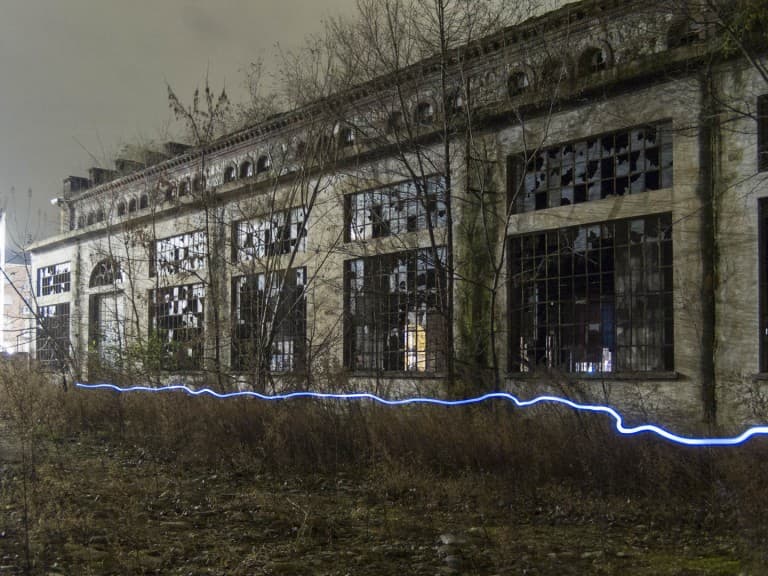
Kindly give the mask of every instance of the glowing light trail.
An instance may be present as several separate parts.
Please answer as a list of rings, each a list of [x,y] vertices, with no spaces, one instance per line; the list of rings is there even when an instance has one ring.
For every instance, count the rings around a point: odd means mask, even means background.
[[[522,408],[544,403],[562,404],[578,411],[607,414],[614,419],[615,428],[621,435],[634,435],[642,433],[651,433],[677,444],[702,447],[735,446],[743,443],[755,436],[768,435],[768,426],[758,426],[750,428],[738,436],[726,437],[690,437],[677,435],[659,426],[648,424],[631,427],[624,426],[622,416],[613,408],[603,405],[581,404],[563,397],[544,395],[523,401],[510,393],[503,392],[489,393],[470,398],[455,400],[449,400],[430,397],[410,397],[399,399],[386,399],[371,393],[362,392],[354,393],[294,392],[270,395],[250,391],[241,391],[226,393],[219,393],[207,388],[193,389],[181,384],[158,387],[139,386],[121,387],[109,383],[94,384],[76,383],[77,387],[85,389],[108,389],[119,393],[138,392],[160,392],[181,391],[194,396],[208,395],[220,399],[239,397],[251,397],[266,401],[279,401],[303,398],[330,400],[368,400],[390,406],[400,406],[414,404],[425,404],[445,406],[458,406],[476,404],[495,399],[506,400]]]

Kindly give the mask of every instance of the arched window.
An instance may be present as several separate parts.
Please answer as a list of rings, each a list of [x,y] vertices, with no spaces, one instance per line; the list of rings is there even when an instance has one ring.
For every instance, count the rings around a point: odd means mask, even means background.
[[[609,59],[607,51],[603,48],[599,47],[589,47],[583,51],[579,59],[579,65],[578,67],[580,75],[586,75],[598,72],[606,69],[609,64]]]
[[[546,85],[558,84],[567,79],[568,75],[566,65],[562,60],[555,58],[549,58],[542,64],[541,77],[542,83]]]
[[[144,209],[148,207],[149,201],[147,193],[143,193],[140,197],[139,203],[139,207],[140,209]]]
[[[268,155],[263,155],[258,158],[256,168],[256,173],[263,173],[269,171],[271,167],[271,161]]]
[[[126,213],[126,204],[124,201],[120,201],[117,206],[117,215],[120,216],[124,216]]]
[[[530,80],[528,74],[521,69],[510,74],[508,81],[508,92],[510,96],[516,96],[526,91],[530,85]]]
[[[417,104],[415,111],[415,121],[419,124],[423,125],[427,125],[431,124],[434,120],[434,107],[431,102],[424,101]]]
[[[453,112],[459,112],[464,110],[464,99],[463,94],[461,88],[452,94],[450,98],[450,105]]]
[[[198,192],[202,191],[205,185],[205,178],[198,175],[194,177],[192,184],[192,189],[194,192]]]
[[[84,215],[80,214],[77,218],[77,228],[83,228],[85,225],[86,221]]]
[[[102,208],[98,208],[96,214],[95,219],[97,223],[103,221],[104,219],[104,212]]]
[[[95,220],[95,214],[94,212],[90,212],[87,217],[87,225],[91,225],[94,224]]]
[[[346,126],[340,128],[339,132],[338,141],[340,147],[350,147],[354,145],[355,141],[355,135],[354,130],[350,127]]]
[[[190,184],[188,179],[184,179],[186,180],[181,181],[178,188],[178,196],[181,197],[188,195],[190,192]]]
[[[690,45],[702,40],[704,36],[704,27],[701,23],[689,18],[684,18],[674,22],[670,27],[667,36],[667,45],[669,49]]]
[[[97,263],[90,276],[89,287],[107,286],[112,285],[116,282],[122,282],[122,277],[119,265],[112,258],[107,258]]]
[[[246,160],[241,163],[240,168],[240,178],[248,178],[254,175],[253,165],[250,160]]]
[[[403,120],[403,113],[399,110],[394,110],[388,115],[386,128],[388,133],[392,133],[396,132],[402,128]]]
[[[167,202],[171,202],[175,196],[176,194],[176,187],[175,183],[171,183],[166,189],[164,195],[165,201]]]
[[[137,202],[135,198],[131,198],[128,203],[128,212],[131,213],[135,212],[137,209]]]
[[[236,169],[234,165],[230,165],[225,168],[223,178],[224,183],[226,183],[234,181],[236,177]]]

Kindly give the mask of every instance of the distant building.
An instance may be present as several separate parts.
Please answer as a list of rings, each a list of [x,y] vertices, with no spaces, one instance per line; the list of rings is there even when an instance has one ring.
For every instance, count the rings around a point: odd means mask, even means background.
[[[741,54],[720,54],[717,27],[707,12],[696,17],[631,0],[584,0],[467,46],[446,71],[450,94],[441,91],[440,63],[431,58],[408,70],[229,135],[201,148],[167,147],[165,160],[144,167],[121,164],[115,172],[95,168],[87,178],[67,178],[61,202],[64,229],[32,247],[32,274],[37,314],[35,356],[44,367],[68,364],[83,377],[130,369],[148,377],[262,387],[318,385],[330,373],[348,388],[390,391],[439,389],[449,373],[484,390],[499,387],[527,396],[548,392],[610,403],[635,419],[732,425],[768,415],[768,119],[768,84]],[[403,77],[405,98],[393,98],[392,83]],[[446,133],[453,147],[450,165],[444,156]]]

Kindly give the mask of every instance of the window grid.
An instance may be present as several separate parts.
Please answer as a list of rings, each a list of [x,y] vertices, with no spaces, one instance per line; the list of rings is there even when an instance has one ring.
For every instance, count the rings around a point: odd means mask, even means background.
[[[446,222],[445,182],[441,176],[430,176],[419,187],[414,181],[407,181],[382,188],[346,195],[346,241],[355,241],[376,238],[427,229],[427,214],[430,215],[432,228],[444,227]]]
[[[201,369],[204,349],[204,314],[205,286],[200,283],[158,288],[150,291],[150,328],[152,333],[157,336],[162,344],[164,359],[162,364],[164,369],[179,370],[194,370]]]
[[[760,331],[759,346],[760,364],[759,368],[760,372],[768,372],[768,198],[762,198],[758,200],[758,221],[759,225],[758,236],[759,245],[758,249],[759,265],[759,297]]]
[[[517,200],[517,212],[526,212],[602,199],[612,196],[638,193],[672,186],[673,171],[672,130],[671,123],[659,123],[654,125],[642,126],[540,150],[530,158],[524,170],[524,184]]]
[[[346,261],[345,288],[345,365],[352,370],[394,372],[437,372],[445,367],[446,318],[442,311],[441,292],[445,285],[444,263],[445,248],[436,249],[441,265],[435,263],[433,249],[420,249]]]
[[[758,98],[757,107],[758,157],[758,171],[768,171],[768,95],[763,95]]]
[[[568,372],[586,373],[672,370],[674,362],[672,285],[673,281],[671,219],[669,213],[556,230],[517,237],[511,240],[511,371],[526,372],[538,367],[556,367]]]
[[[285,211],[277,212],[271,215],[249,220],[243,220],[236,223],[235,228],[236,240],[235,244],[237,252],[236,257],[237,262],[247,262],[267,256],[290,254],[294,251],[303,253],[306,249],[306,240],[305,211],[302,206]]]
[[[157,240],[154,245],[154,254],[152,260],[152,275],[157,274],[162,277],[170,276],[181,273],[191,273],[204,269],[206,265],[206,259],[207,249],[205,232],[197,231]]]
[[[40,268],[37,271],[37,292],[38,296],[45,296],[69,292],[71,287],[71,267],[69,262],[66,262]]]
[[[271,274],[261,273],[233,278],[233,313],[235,326],[233,335],[232,358],[233,369],[237,371],[259,372],[261,357],[262,367],[272,372],[290,372],[300,370],[305,360],[306,318],[306,268],[300,268]]]
[[[38,307],[38,319],[36,353],[37,360],[44,366],[48,368],[54,368],[62,366],[66,363],[70,345],[69,334],[70,306],[69,302],[60,304]]]

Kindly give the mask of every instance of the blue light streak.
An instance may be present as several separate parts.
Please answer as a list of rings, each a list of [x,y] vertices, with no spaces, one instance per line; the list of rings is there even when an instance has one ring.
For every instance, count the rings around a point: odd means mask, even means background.
[[[692,437],[677,435],[661,427],[650,424],[628,427],[624,425],[622,416],[615,409],[604,405],[582,404],[563,397],[544,395],[523,401],[510,393],[502,392],[488,393],[476,397],[454,400],[449,400],[430,397],[409,397],[398,399],[386,399],[371,393],[364,392],[350,393],[331,393],[303,391],[269,395],[251,391],[243,391],[220,393],[207,388],[194,389],[181,384],[158,387],[140,386],[121,387],[107,383],[92,384],[76,383],[76,387],[89,390],[106,389],[120,393],[137,392],[151,392],[155,393],[181,391],[194,396],[209,396],[220,399],[239,397],[250,397],[265,401],[282,401],[302,398],[351,401],[356,400],[368,400],[388,406],[401,406],[415,404],[421,404],[445,406],[461,406],[481,403],[496,399],[507,400],[520,409],[546,403],[561,404],[578,411],[607,414],[614,420],[615,429],[621,434],[629,436],[644,433],[654,434],[670,442],[688,446],[707,447],[736,446],[744,443],[754,436],[768,435],[768,426],[756,426],[748,429],[738,436],[726,437]]]

